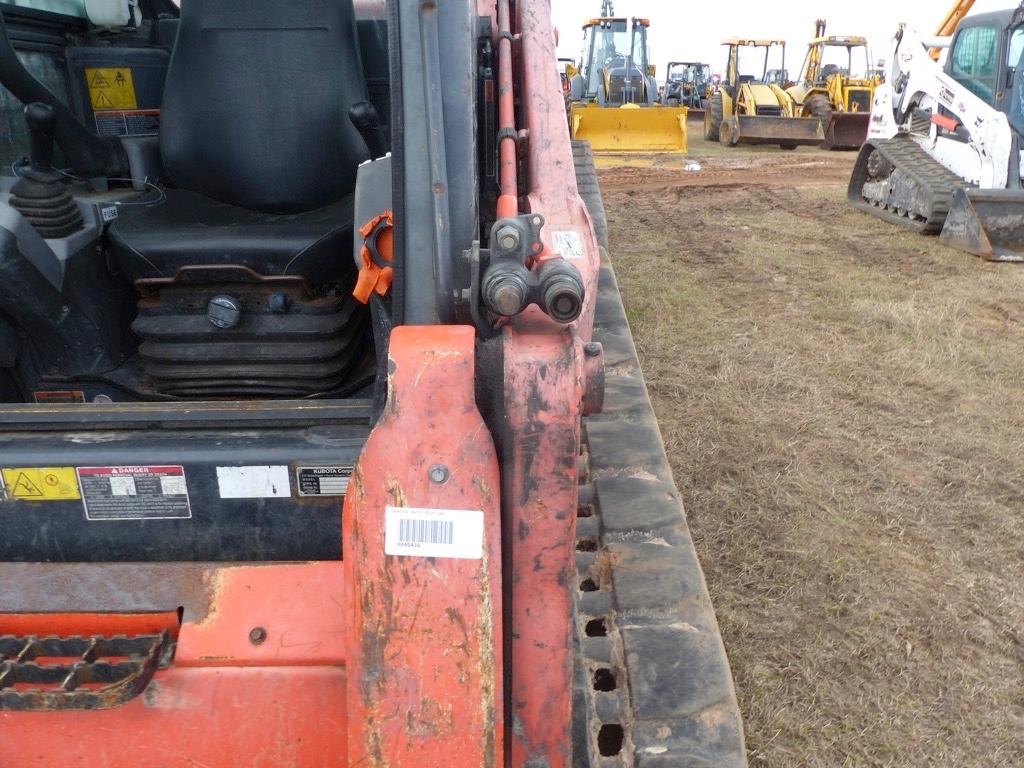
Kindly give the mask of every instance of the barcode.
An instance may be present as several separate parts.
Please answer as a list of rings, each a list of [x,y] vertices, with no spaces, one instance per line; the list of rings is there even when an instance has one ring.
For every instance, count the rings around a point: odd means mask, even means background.
[[[482,559],[484,538],[484,513],[479,510],[453,510],[388,506],[385,511],[385,554],[397,556],[469,559]]]
[[[454,522],[444,520],[414,519],[400,519],[399,524],[399,544],[404,546],[420,544],[452,544],[454,539]]]

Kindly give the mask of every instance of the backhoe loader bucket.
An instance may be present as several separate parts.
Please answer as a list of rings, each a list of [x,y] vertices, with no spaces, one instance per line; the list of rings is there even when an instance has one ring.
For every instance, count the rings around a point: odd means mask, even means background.
[[[825,130],[825,136],[823,148],[829,150],[858,150],[866,140],[870,117],[870,112],[834,112]]]
[[[948,245],[992,261],[1024,262],[1024,191],[1017,189],[984,190],[975,188],[954,190],[952,204],[940,235],[940,240]]]
[[[766,116],[741,116],[730,117],[723,121],[720,130],[720,142],[726,146],[776,144],[782,146],[821,146],[824,137],[821,121],[815,119]]]
[[[594,153],[649,152],[674,152],[683,153],[687,151],[686,107],[651,106],[646,107],[630,104],[619,107],[601,107],[595,104],[572,104],[570,115],[571,138],[590,142]]]

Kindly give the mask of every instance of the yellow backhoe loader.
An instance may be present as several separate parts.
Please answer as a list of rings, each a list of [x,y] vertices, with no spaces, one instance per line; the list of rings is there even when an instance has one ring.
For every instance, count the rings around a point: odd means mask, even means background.
[[[802,145],[820,145],[825,138],[821,121],[801,117],[799,109],[793,99],[779,84],[778,77],[770,79],[769,72],[785,72],[785,42],[781,40],[762,40],[742,38],[729,38],[722,43],[728,50],[726,73],[718,89],[712,96],[705,114],[704,137],[708,140],[719,140],[724,146],[735,146],[739,144],[776,144],[786,150]],[[741,54],[759,54],[763,48],[763,59],[758,56],[758,75],[741,73]],[[781,68],[769,70],[769,64],[775,52],[781,53]]]
[[[819,118],[825,126],[825,149],[859,149],[866,137],[875,88],[881,79],[870,73],[870,57],[866,38],[857,36],[825,36],[826,22],[820,19],[815,22],[815,35],[809,44],[802,71],[802,80],[786,90],[799,107],[798,112],[801,116]]]
[[[590,19],[583,27],[584,35],[583,48],[578,70],[570,75],[567,98],[571,138],[589,141],[595,153],[642,152],[685,152],[687,148],[686,106],[663,106],[658,103],[658,91],[653,66],[649,66],[647,35],[648,19],[616,17],[610,0],[604,0],[601,17]]]
[[[661,97],[661,104],[665,106],[684,106],[688,108],[687,118],[691,121],[703,121],[707,103],[714,91],[711,68],[708,64],[697,62],[686,62],[672,61],[666,65],[664,87]]]

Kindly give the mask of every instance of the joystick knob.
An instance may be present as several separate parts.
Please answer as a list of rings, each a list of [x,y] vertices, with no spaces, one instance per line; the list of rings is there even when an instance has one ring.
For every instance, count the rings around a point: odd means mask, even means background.
[[[62,178],[53,168],[55,125],[55,115],[52,106],[39,102],[34,102],[27,105],[24,112],[30,135],[31,155],[28,163],[19,168],[20,179],[12,187],[9,202],[44,238],[63,238],[84,228],[83,216]]]
[[[26,106],[24,112],[30,135],[30,168],[40,173],[48,173],[53,171],[54,140],[55,130],[55,117],[53,108],[49,105],[41,102],[33,102]]]
[[[349,111],[349,118],[362,137],[368,148],[372,159],[376,159],[386,156],[386,141],[383,129],[381,127],[378,113],[373,104],[367,101],[361,101],[352,105]]]

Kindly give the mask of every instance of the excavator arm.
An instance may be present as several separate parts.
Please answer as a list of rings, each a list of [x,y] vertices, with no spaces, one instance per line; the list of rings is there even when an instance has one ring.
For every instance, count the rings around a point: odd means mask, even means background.
[[[802,82],[808,84],[813,84],[819,80],[823,53],[823,44],[812,44],[809,49],[805,67],[802,77]],[[815,31],[814,40],[824,37],[826,28],[826,21],[822,19],[815,20]]]
[[[975,4],[975,0],[956,0],[947,12],[935,34],[940,37],[948,37],[952,35],[960,21],[962,20]],[[933,61],[938,61],[942,48],[934,47],[929,50],[929,55]]]

